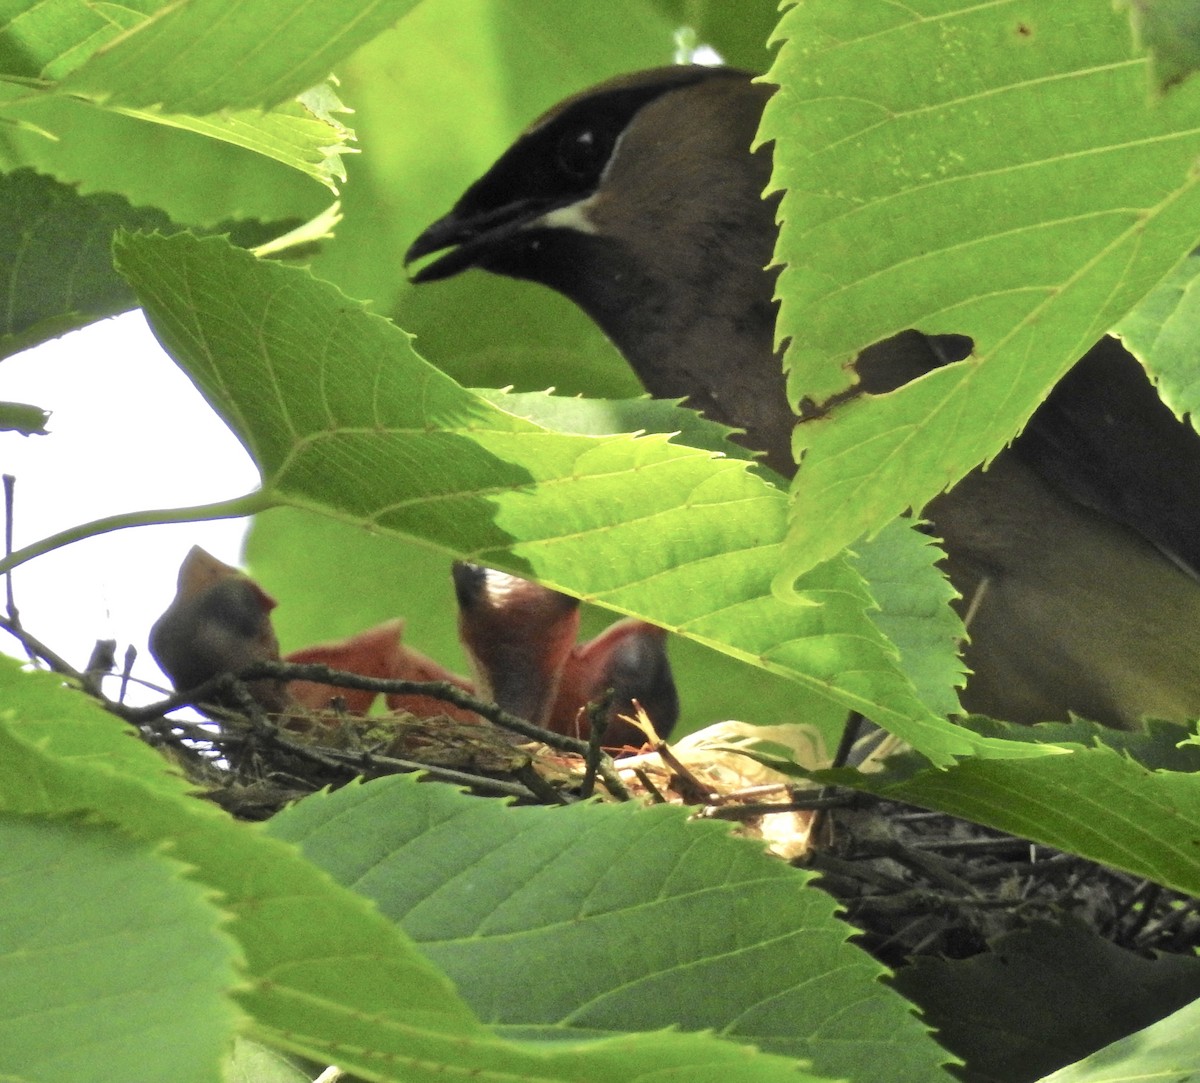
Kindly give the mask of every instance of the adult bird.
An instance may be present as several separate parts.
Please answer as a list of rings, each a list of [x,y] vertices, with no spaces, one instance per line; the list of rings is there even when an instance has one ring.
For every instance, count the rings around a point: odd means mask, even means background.
[[[772,168],[769,149],[750,150],[770,88],[733,69],[681,65],[622,76],[562,102],[535,122],[447,214],[416,238],[407,261],[443,252],[413,277],[427,283],[473,267],[544,284],[564,294],[588,313],[621,351],[651,395],[684,398],[703,414],[745,430],[743,441],[780,472],[794,472],[789,440],[797,418],[787,401],[780,357],[774,346],[773,254],[775,202],[762,199]],[[1019,722],[1065,719],[1070,711],[1112,726],[1133,727],[1144,714],[1183,721],[1200,715],[1200,439],[1162,404],[1138,362],[1108,337],[1079,361],[1034,415],[1023,434],[985,470],[976,470],[924,509],[947,550],[946,566],[970,625],[964,660],[972,672],[962,699],[965,709]],[[865,351],[856,361],[857,393],[882,393],[970,351],[969,339],[907,332]]]

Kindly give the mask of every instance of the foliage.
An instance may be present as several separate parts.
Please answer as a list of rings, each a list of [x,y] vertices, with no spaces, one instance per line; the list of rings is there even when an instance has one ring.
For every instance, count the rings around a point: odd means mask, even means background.
[[[1168,90],[1157,89],[1128,17],[1105,0],[1045,4],[807,0],[784,13],[771,54],[774,6],[632,0],[589,6],[495,0],[306,4],[206,2],[79,6],[9,3],[0,30],[0,247],[6,269],[0,347],[6,354],[137,303],[168,351],[251,451],[263,474],[260,491],[176,517],[262,512],[249,552],[264,586],[283,597],[282,637],[330,638],[402,612],[418,625],[447,604],[428,584],[451,555],[481,561],[669,628],[691,644],[682,677],[692,729],[725,712],[756,722],[809,721],[833,744],[847,708],[865,714],[912,744],[909,769],[837,780],[1000,827],[1189,892],[1200,892],[1200,795],[1189,750],[1151,734],[1143,747],[1081,725],[1030,733],[947,721],[961,676],[950,596],[930,542],[897,513],[920,505],[1004,446],[1082,349],[1117,325],[1181,414],[1194,408],[1196,367],[1179,347],[1197,334],[1188,254],[1200,233],[1200,90],[1179,4],[1129,4]],[[312,798],[264,832],[192,798],[164,762],[76,690],[9,665],[0,670],[0,827],[4,868],[0,1076],[44,1080],[258,1077],[254,1050],[279,1049],[383,1081],[491,1071],[528,1079],[941,1079],[951,1062],[802,874],[670,809],[515,809],[397,779]],[[416,292],[405,283],[399,255],[533,116],[566,94],[614,73],[671,61],[679,25],[780,86],[764,120],[783,196],[781,323],[794,384],[832,394],[857,349],[905,327],[971,333],[977,354],[889,397],[854,404],[805,442],[806,466],[792,495],[715,431],[670,403],[645,408],[609,344],[558,297],[479,275]],[[1199,1052],[1185,1009],[1061,1078],[1194,1071]],[[328,228],[334,189],[344,216],[303,268],[265,260],[245,248],[319,219],[292,239],[306,244]],[[11,556],[7,568],[92,531],[149,521],[135,514],[79,528]],[[38,430],[36,406],[0,403],[4,424]],[[349,139],[338,96],[353,109],[358,154],[343,158]]]

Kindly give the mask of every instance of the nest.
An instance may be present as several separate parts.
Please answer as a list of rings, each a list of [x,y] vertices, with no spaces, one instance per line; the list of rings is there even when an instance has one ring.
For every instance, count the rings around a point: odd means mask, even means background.
[[[787,745],[795,761],[814,768],[828,765],[831,759],[818,734],[802,726],[764,728],[725,722],[652,750],[608,761],[599,745],[537,730],[455,690],[441,690],[460,705],[490,716],[501,725],[473,725],[451,719],[396,714],[365,718],[326,712],[270,717],[248,704],[248,712],[211,710],[214,720],[181,721],[162,714],[136,718],[144,737],[171,758],[196,785],[201,795],[242,819],[261,820],[318,789],[413,770],[477,793],[526,803],[565,804],[591,797],[688,805],[696,816],[733,821],[739,833],[762,840],[772,854],[818,873],[817,885],[838,899],[863,948],[894,969],[921,955],[961,960],[983,952],[999,937],[1047,921],[1075,920],[1115,945],[1145,956],[1158,952],[1190,954],[1200,943],[1200,903],[1136,877],[951,816],[907,806],[856,791],[796,782],[746,754],[749,744],[761,740]],[[886,743],[860,758],[863,770],[877,770],[889,747]]]

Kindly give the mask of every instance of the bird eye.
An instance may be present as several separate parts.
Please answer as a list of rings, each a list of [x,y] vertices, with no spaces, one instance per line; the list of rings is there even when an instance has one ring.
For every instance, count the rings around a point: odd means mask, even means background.
[[[556,150],[557,163],[561,170],[573,178],[582,179],[596,176],[603,166],[608,154],[607,141],[599,138],[596,131],[589,128],[568,131],[560,138]]]

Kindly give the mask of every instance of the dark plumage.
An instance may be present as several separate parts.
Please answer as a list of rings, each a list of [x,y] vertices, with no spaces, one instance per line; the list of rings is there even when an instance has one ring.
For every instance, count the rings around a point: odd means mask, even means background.
[[[473,267],[544,283],[578,303],[617,345],[652,395],[683,398],[710,417],[745,429],[744,441],[782,473],[794,472],[789,439],[796,419],[786,400],[780,357],[775,350],[773,287],[774,201],[760,198],[770,174],[769,150],[749,151],[769,88],[728,69],[676,67],[627,75],[569,99],[542,117],[409,249],[409,261],[448,249],[414,277],[427,282]],[[1200,714],[1200,439],[1161,403],[1140,366],[1114,339],[1104,339],[1079,362],[1036,413],[1022,436],[985,471],[976,471],[924,510],[948,550],[948,572],[960,592],[971,638],[964,657],[974,673],[962,698],[966,708],[1021,722],[1065,718],[1069,710],[1111,725],[1132,726],[1143,713],[1181,720]],[[881,393],[969,351],[967,339],[907,332],[860,355],[858,393]]]
[[[218,560],[197,546],[192,547],[180,568],[176,597],[150,630],[148,646],[177,691],[191,690],[224,673],[236,674],[257,662],[280,661],[279,647],[269,614],[277,603],[244,574]],[[289,704],[282,682],[261,679],[248,685],[251,696],[268,711],[281,711]]]

